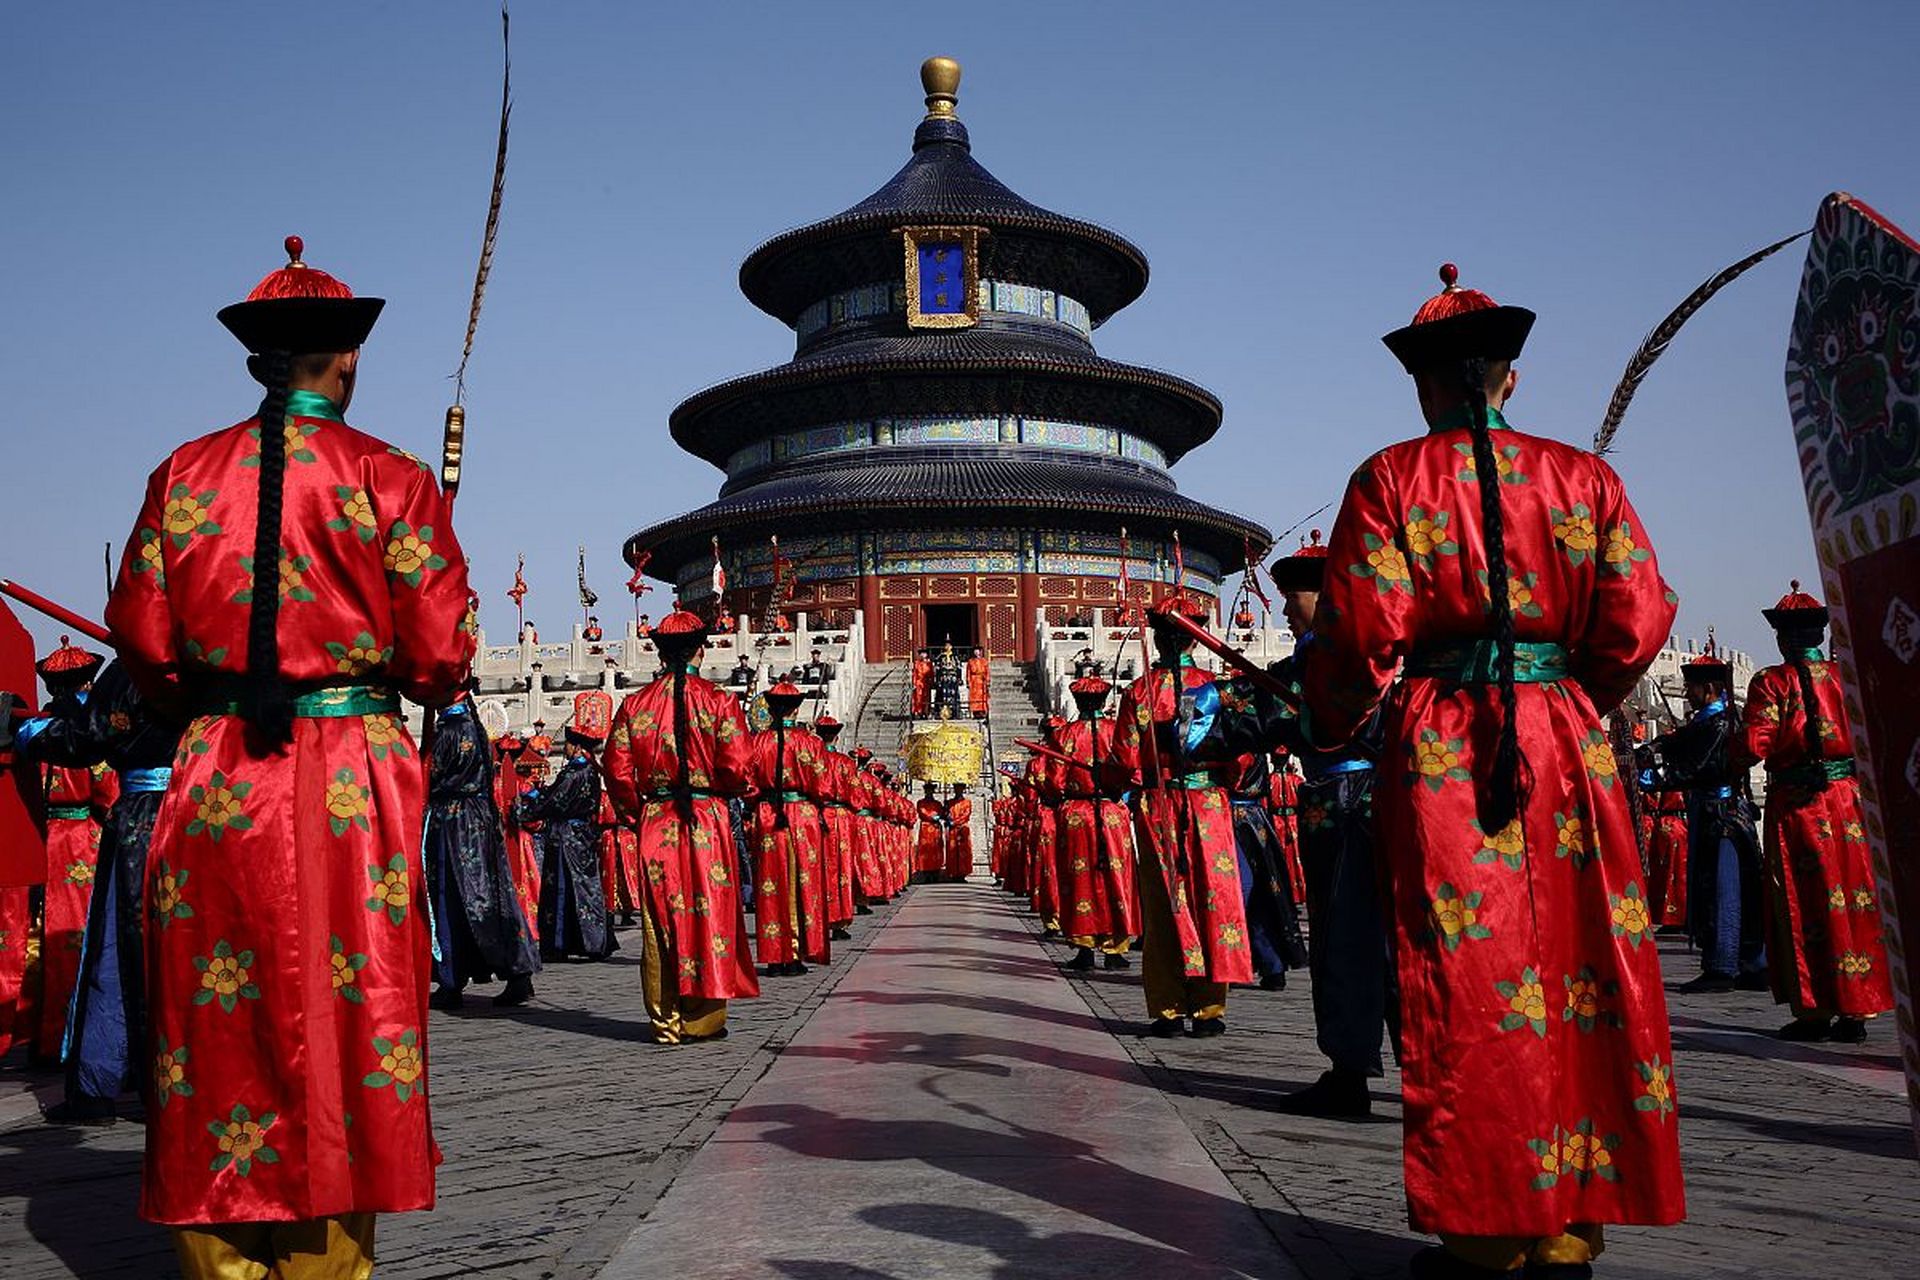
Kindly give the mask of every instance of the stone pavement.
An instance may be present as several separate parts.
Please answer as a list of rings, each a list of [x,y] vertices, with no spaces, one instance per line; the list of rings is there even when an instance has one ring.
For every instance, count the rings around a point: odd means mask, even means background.
[[[1607,1280],[1745,1277],[1890,1277],[1920,1275],[1920,1171],[1889,1018],[1871,1024],[1868,1044],[1858,1047],[1789,1045],[1765,1035],[1786,1019],[1765,994],[1688,996],[1669,993],[1689,1216],[1678,1228],[1610,1228],[1598,1274]],[[1090,1005],[1169,1096],[1241,1194],[1260,1212],[1285,1255],[1315,1280],[1368,1280],[1405,1275],[1406,1258],[1427,1239],[1407,1232],[1403,1194],[1397,1071],[1374,1084],[1374,1122],[1356,1124],[1287,1115],[1273,1109],[1275,1098],[1311,1082],[1325,1066],[1313,1043],[1309,980],[1298,972],[1285,992],[1233,991],[1224,1040],[1149,1039],[1138,978],[1098,972],[1078,982]],[[1662,942],[1668,984],[1691,978],[1699,964],[1682,943]],[[1058,961],[1072,954],[1056,943],[1047,946]]]
[[[773,1066],[751,1089],[604,1273],[606,1280],[641,1280],[669,1269],[683,1280],[850,1276],[889,1280],[953,1277],[1060,1278],[1106,1275],[1205,1280],[1298,1276],[1159,1090],[1090,1014],[1070,983],[1032,944],[1007,898],[972,884],[920,888]]]
[[[731,1039],[673,1050],[647,1044],[635,956],[548,969],[531,1009],[498,1015],[484,1004],[432,1020],[435,1124],[446,1152],[437,1211],[382,1220],[381,1280],[482,1276],[560,1280],[664,1274],[904,1280],[926,1276],[1044,1277],[1080,1246],[1108,1251],[1076,1275],[1398,1277],[1418,1241],[1404,1230],[1396,1078],[1376,1083],[1376,1122],[1350,1125],[1278,1114],[1272,1100],[1318,1074],[1304,974],[1286,992],[1235,991],[1224,1040],[1148,1040],[1134,973],[1058,979],[1042,957],[1066,958],[1004,894],[976,886],[922,888],[854,925],[855,940],[807,977],[768,981],[765,999],[736,1005]],[[1671,998],[1691,1220],[1676,1229],[1612,1231],[1602,1277],[1911,1276],[1920,1253],[1920,1177],[1887,1022],[1875,1023],[1863,1048],[1785,1045],[1764,1034],[1781,1020],[1764,995]],[[134,1218],[140,1127],[75,1131],[36,1124],[25,1088],[41,1080],[0,1068],[0,1277],[171,1277],[164,1235]],[[1195,1223],[1223,1229],[1234,1251],[1209,1251]],[[1694,971],[1684,948],[1666,945],[1669,978]],[[695,1269],[722,1255],[746,1259],[739,1270]],[[772,1247],[747,1245],[752,1230],[778,1234]],[[797,1224],[781,1209],[805,1204]]]

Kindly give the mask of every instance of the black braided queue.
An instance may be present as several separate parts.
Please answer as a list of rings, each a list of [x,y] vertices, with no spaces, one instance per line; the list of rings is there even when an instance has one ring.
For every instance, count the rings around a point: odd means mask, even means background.
[[[292,360],[287,351],[273,351],[260,354],[259,373],[267,390],[258,411],[260,447],[256,527],[253,551],[246,679],[240,703],[240,714],[270,743],[282,743],[292,736],[292,701],[280,676],[277,623],[280,601],[280,569],[286,462],[285,420]]]
[[[784,716],[776,712],[774,716],[774,728],[776,748],[775,753],[773,789],[776,830],[786,830],[790,826],[784,800],[785,781],[784,762],[784,737],[786,725]]]
[[[1481,828],[1490,835],[1502,831],[1516,816],[1522,803],[1521,762],[1517,736],[1517,697],[1515,683],[1515,631],[1506,554],[1499,474],[1489,426],[1486,387],[1488,364],[1484,358],[1467,359],[1462,370],[1479,492],[1492,622],[1496,646],[1495,675],[1503,715],[1487,791],[1480,799]]]
[[[673,788],[676,807],[683,822],[690,828],[695,820],[689,777],[688,734],[688,712],[686,694],[686,664],[698,647],[683,650],[680,645],[668,643],[656,635],[656,648],[663,659],[670,664],[674,709],[674,737],[677,765],[677,777]]]

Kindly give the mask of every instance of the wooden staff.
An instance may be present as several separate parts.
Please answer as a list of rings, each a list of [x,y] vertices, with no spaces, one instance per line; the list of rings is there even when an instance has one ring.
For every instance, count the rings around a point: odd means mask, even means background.
[[[1299,698],[1290,688],[1243,653],[1182,614],[1171,611],[1163,615],[1175,626],[1249,679],[1252,683],[1294,709],[1299,709]]]
[[[116,640],[105,627],[9,579],[0,578],[0,593],[5,595],[43,614],[69,626],[101,644],[116,647]]]

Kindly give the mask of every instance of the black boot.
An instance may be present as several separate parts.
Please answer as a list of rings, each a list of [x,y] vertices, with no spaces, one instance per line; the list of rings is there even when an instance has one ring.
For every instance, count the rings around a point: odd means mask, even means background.
[[[1830,1018],[1823,1016],[1813,1017],[1799,1017],[1785,1025],[1775,1034],[1778,1039],[1791,1042],[1816,1042],[1826,1040],[1832,1035],[1834,1028]]]
[[[1716,973],[1709,971],[1704,971],[1691,980],[1677,985],[1672,989],[1678,994],[1724,994],[1736,989],[1735,979],[1730,975]]]
[[[1287,978],[1285,972],[1281,971],[1262,976],[1259,981],[1260,990],[1272,992],[1285,990],[1287,985]]]
[[[830,938],[834,940],[840,940],[842,941],[851,940],[852,936],[845,927],[840,926],[836,926],[830,930]]]
[[[1116,970],[1125,970],[1131,968],[1131,962],[1124,953],[1114,952],[1106,955],[1104,962],[1104,968],[1109,971]]]
[[[1066,970],[1078,972],[1091,971],[1096,966],[1092,948],[1082,947],[1077,949],[1075,956],[1063,966]]]
[[[1182,1020],[1177,1018],[1155,1018],[1148,1030],[1148,1034],[1157,1038],[1174,1038],[1182,1035],[1185,1029]]]
[[[1409,1261],[1409,1275],[1415,1280],[1498,1280],[1503,1277],[1510,1279],[1520,1271],[1483,1268],[1460,1259],[1441,1246],[1433,1245],[1420,1249]]]
[[[1867,1038],[1865,1019],[1854,1017],[1840,1016],[1834,1020],[1829,1037],[1832,1042],[1846,1044],[1863,1044]]]
[[[1203,1018],[1195,1017],[1192,1021],[1189,1035],[1194,1038],[1211,1038],[1223,1036],[1227,1029],[1223,1016],[1211,1018]]]
[[[1360,1072],[1333,1068],[1323,1073],[1312,1085],[1284,1097],[1275,1105],[1275,1110],[1285,1114],[1313,1116],[1340,1119],[1365,1119],[1371,1116],[1371,1100],[1366,1076]]]
[[[514,1007],[526,1004],[534,998],[534,988],[530,975],[523,974],[510,977],[503,990],[494,996],[492,1002],[494,1007],[501,1008]]]
[[[432,992],[429,1002],[431,1008],[445,1011],[458,1010],[464,1005],[464,996],[460,989],[441,985]]]
[[[872,908],[864,903],[856,905],[855,911],[859,915],[869,915],[873,914]]]
[[[45,1109],[42,1117],[49,1124],[103,1127],[115,1124],[117,1117],[114,1099],[76,1095]]]

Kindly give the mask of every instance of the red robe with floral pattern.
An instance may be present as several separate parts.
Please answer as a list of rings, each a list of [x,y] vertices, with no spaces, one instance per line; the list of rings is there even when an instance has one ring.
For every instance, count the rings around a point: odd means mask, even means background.
[[[1125,805],[1102,791],[1105,769],[1100,767],[1114,752],[1115,722],[1104,717],[1093,721],[1082,719],[1067,724],[1055,735],[1056,748],[1084,763],[1080,768],[1054,760],[1049,767],[1051,787],[1062,797],[1056,807],[1060,865],[1059,895],[1062,908],[1061,930],[1071,939],[1124,939],[1140,933],[1135,891],[1132,819]]]
[[[1645,798],[1645,809],[1650,829],[1646,839],[1648,875],[1647,896],[1656,927],[1685,926],[1687,918],[1687,889],[1688,823],[1685,791],[1667,790],[1648,793]]]
[[[755,911],[757,955],[763,966],[801,961],[827,963],[831,957],[821,819],[818,804],[828,794],[824,742],[811,730],[791,725],[778,734],[769,729],[753,733],[750,773],[757,796],[751,810],[757,884]]]
[[[820,805],[822,822],[830,923],[841,926],[851,921],[855,915],[856,889],[871,883],[871,868],[862,868],[863,850],[853,809],[858,798],[857,770],[851,756],[824,745],[825,798]]]
[[[34,1053],[47,1058],[58,1058],[63,1047],[69,1006],[78,975],[82,945],[105,818],[119,792],[116,776],[104,764],[87,767],[48,766],[45,798],[48,811],[46,847],[47,859],[40,968],[40,990],[37,1000],[38,1026],[34,1036]]]
[[[1163,744],[1176,717],[1179,698],[1172,671],[1157,665],[1125,689],[1118,713],[1109,781],[1135,790],[1137,874],[1162,876],[1186,977],[1227,984],[1253,982],[1255,975],[1248,940],[1236,842],[1227,790],[1199,763],[1190,764],[1191,774],[1175,775],[1176,762]],[[1193,691],[1214,682],[1214,676],[1183,659],[1179,672],[1180,688]]]
[[[1838,670],[1832,663],[1817,658],[1808,662],[1822,732],[1818,752],[1811,746],[1799,677],[1793,666],[1782,663],[1757,672],[1750,682],[1745,710],[1745,751],[1768,768],[1764,836],[1768,886],[1768,961],[1775,998],[1796,1010],[1865,1018],[1894,1008],[1873,866],[1862,818],[1857,778],[1813,779],[1808,770],[1818,758],[1851,765],[1854,751]]]
[[[1306,882],[1299,838],[1299,799],[1301,775],[1290,768],[1284,758],[1274,761],[1269,772],[1267,807],[1295,903],[1306,903]]]
[[[611,795],[602,789],[597,822],[600,828],[602,884],[605,902],[609,912],[636,910],[639,899],[637,855],[637,837],[631,826],[620,818],[613,807]]]
[[[200,711],[185,731],[155,824],[146,878],[150,1085],[141,1214],[169,1224],[299,1220],[348,1213],[431,1207],[437,1157],[425,1095],[429,929],[411,894],[421,879],[426,770],[400,716],[383,711],[296,717],[289,743],[263,752],[247,724],[198,690],[204,680],[246,670],[259,453],[258,430],[248,421],[181,446],[153,473],[106,612],[123,662],[150,703]],[[451,702],[465,680],[475,645],[465,564],[433,473],[417,459],[330,416],[288,416],[278,641],[281,675],[293,686],[343,681],[397,692],[433,707]]]
[[[1589,452],[1508,429],[1493,415],[1515,629],[1520,641],[1564,647],[1566,678],[1517,686],[1519,744],[1533,782],[1520,817],[1497,833],[1477,824],[1476,779],[1487,773],[1499,719],[1497,688],[1416,671],[1394,683],[1399,662],[1456,668],[1440,651],[1490,635],[1478,489],[1469,430],[1463,425],[1388,447],[1352,476],[1331,539],[1327,575],[1303,679],[1312,734],[1328,746],[1349,736],[1385,694],[1384,743],[1373,794],[1378,848],[1392,913],[1402,1004],[1406,1187],[1415,1230],[1545,1238],[1575,1223],[1673,1223],[1684,1211],[1669,1032],[1658,958],[1626,792],[1600,716],[1623,699],[1665,643],[1676,608],[1617,475]]]
[[[760,990],[736,876],[739,864],[727,799],[750,791],[750,742],[740,703],[734,696],[698,676],[686,675],[684,692],[689,718],[684,767],[678,756],[673,680],[667,675],[627,696],[616,713],[601,766],[617,811],[637,824],[643,884],[649,912],[669,944],[680,996],[712,999],[756,997]],[[687,823],[675,787],[692,789],[684,804],[693,819]]]

